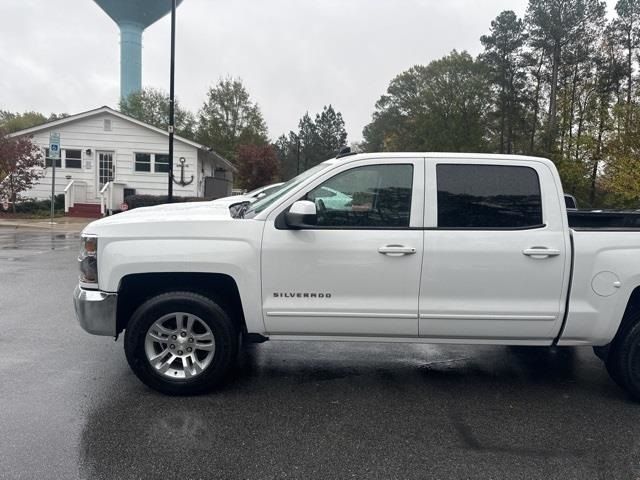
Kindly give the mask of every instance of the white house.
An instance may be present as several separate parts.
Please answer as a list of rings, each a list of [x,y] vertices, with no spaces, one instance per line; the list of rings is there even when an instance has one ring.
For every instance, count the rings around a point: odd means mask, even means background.
[[[50,132],[57,132],[60,136],[61,158],[56,160],[55,183],[55,194],[65,193],[65,210],[72,214],[97,212],[108,210],[118,210],[126,194],[167,195],[168,183],[168,132],[130,117],[108,107],[98,108],[13,133],[13,137],[28,135],[32,137],[34,143],[42,148],[45,158],[44,175],[34,187],[23,195],[31,198],[44,199],[50,198],[52,186],[52,160],[49,155]],[[179,136],[174,136],[174,182],[173,191],[175,196],[219,198],[231,194],[235,169],[233,165],[210,148]]]

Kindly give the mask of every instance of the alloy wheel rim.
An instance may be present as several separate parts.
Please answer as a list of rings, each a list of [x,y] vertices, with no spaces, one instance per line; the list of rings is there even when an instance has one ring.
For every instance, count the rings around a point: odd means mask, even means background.
[[[145,338],[145,354],[148,362],[156,372],[167,378],[176,379],[190,379],[201,375],[212,362],[215,352],[215,339],[213,333],[207,324],[199,317],[190,313],[182,312],[175,312],[163,316],[154,322],[147,331]]]

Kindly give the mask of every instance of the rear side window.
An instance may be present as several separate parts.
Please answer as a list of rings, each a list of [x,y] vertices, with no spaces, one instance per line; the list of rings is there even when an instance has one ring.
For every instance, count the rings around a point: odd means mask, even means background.
[[[437,166],[438,228],[471,228],[478,229],[511,228],[530,228],[539,227],[543,225],[541,196],[538,174],[533,168],[521,166],[442,164]]]

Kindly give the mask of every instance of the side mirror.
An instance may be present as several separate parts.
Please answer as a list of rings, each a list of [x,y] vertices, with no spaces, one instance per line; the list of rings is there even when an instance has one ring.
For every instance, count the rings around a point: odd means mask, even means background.
[[[301,200],[296,202],[295,202],[285,214],[285,221],[287,226],[292,229],[301,229],[307,227],[317,225],[317,212],[315,203],[307,200]]]
[[[259,200],[260,199],[264,198],[266,195],[266,193],[262,192],[258,194],[255,198]]]

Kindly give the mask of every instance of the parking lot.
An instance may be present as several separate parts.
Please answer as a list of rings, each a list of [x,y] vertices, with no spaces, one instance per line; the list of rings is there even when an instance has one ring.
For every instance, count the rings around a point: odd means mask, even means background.
[[[640,479],[640,409],[609,379],[601,363],[588,348],[566,349],[318,343],[268,343],[251,347],[242,356],[235,380],[213,394],[191,398],[170,398],[149,390],[129,372],[121,341],[85,334],[75,320],[70,296],[76,281],[77,235],[9,229],[0,229],[0,378],[2,389],[0,415],[0,478],[219,478],[223,479],[316,478],[418,479],[431,478],[603,478]]]

